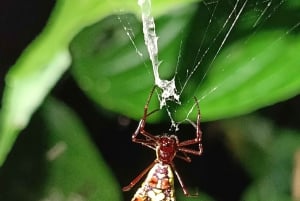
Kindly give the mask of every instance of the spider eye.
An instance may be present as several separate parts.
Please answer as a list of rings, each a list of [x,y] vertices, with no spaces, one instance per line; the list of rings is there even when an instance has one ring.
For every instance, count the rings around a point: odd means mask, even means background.
[[[159,144],[163,147],[167,147],[165,148],[170,147],[174,147],[175,143],[176,145],[175,141],[176,143],[175,139],[168,137],[162,137],[160,140]]]

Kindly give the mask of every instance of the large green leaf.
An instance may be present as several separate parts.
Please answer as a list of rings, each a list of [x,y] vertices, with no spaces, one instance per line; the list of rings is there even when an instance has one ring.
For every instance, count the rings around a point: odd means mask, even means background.
[[[213,120],[226,118],[247,113],[271,104],[288,99],[298,94],[300,90],[300,79],[298,79],[300,58],[298,54],[300,47],[300,38],[295,30],[298,28],[297,19],[290,21],[287,15],[294,16],[295,11],[287,9],[284,4],[270,13],[269,22],[258,28],[254,30],[253,25],[260,19],[253,14],[254,7],[246,7],[228,39],[218,55],[217,53],[230,27],[222,28],[229,16],[228,8],[223,10],[223,0],[214,15],[215,18],[220,19],[220,23],[204,25],[199,20],[208,20],[212,10],[207,14],[207,6],[200,7],[197,14],[193,17],[194,22],[190,25],[191,14],[194,10],[190,7],[180,8],[156,19],[160,58],[163,62],[159,68],[163,78],[171,78],[176,73],[176,79],[179,91],[182,91],[180,99],[182,103],[176,107],[176,116],[181,120],[187,117],[193,109],[194,102],[193,95],[199,99],[203,120]],[[76,37],[72,46],[74,61],[73,73],[83,91],[95,101],[104,107],[117,112],[137,119],[141,117],[145,102],[154,82],[151,66],[148,61],[147,54],[143,47],[143,37],[140,24],[129,16],[122,16],[119,27],[115,25],[113,18],[108,19],[102,23],[89,27]],[[136,50],[124,31],[122,27],[133,29],[135,45],[143,54],[143,58],[137,55]],[[196,63],[201,60],[201,56],[195,61],[198,46],[203,50],[199,53],[206,56],[198,68],[194,68]],[[215,30],[223,30],[219,37],[214,40],[217,35]],[[179,55],[181,63],[176,71],[177,59]],[[195,70],[191,77],[188,77],[187,72],[191,72]],[[110,34],[111,38],[105,38],[105,34]],[[153,98],[153,102],[157,105],[157,98]],[[206,33],[207,27],[213,30]],[[225,0],[224,7],[228,6]],[[278,23],[278,17],[282,20]],[[234,25],[230,21],[229,26]]]
[[[45,197],[51,198],[58,194],[59,194],[67,200],[71,199],[71,197],[80,196],[85,200],[93,201],[104,200],[121,200],[120,188],[113,177],[111,172],[105,163],[98,150],[88,137],[87,132],[78,118],[72,111],[61,103],[51,99],[43,106],[43,115],[47,123],[48,139],[47,166],[47,175],[45,189]]]
[[[66,70],[69,66],[71,62],[68,46],[73,37],[83,28],[96,22],[107,16],[122,10],[126,12],[139,13],[139,8],[136,1],[132,0],[125,1],[121,0],[113,2],[109,1],[89,0],[85,1],[75,0],[59,0],[57,3],[45,28],[39,37],[26,49],[13,67],[11,68],[6,77],[6,84],[3,96],[1,112],[0,133],[0,166],[4,161],[6,156],[14,142],[18,134],[28,123],[32,114],[42,102],[44,98]],[[153,6],[154,14],[158,15],[173,7],[194,1],[186,1],[180,0],[174,1],[167,0],[163,1],[154,1]]]

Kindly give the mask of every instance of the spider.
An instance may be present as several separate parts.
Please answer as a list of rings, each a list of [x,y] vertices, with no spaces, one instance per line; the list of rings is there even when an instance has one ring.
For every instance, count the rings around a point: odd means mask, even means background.
[[[186,154],[201,155],[203,150],[201,140],[202,136],[202,132],[200,128],[200,109],[197,98],[194,97],[198,111],[195,136],[195,138],[180,142],[177,137],[178,136],[165,134],[161,135],[153,135],[145,130],[146,121],[149,116],[160,109],[156,109],[148,114],[148,106],[156,86],[154,86],[147,100],[144,110],[144,114],[136,130],[132,136],[132,141],[143,145],[156,151],[156,159],[135,178],[131,182],[128,186],[123,187],[122,191],[128,191],[133,187],[148,173],[147,177],[141,186],[137,191],[131,201],[175,201],[174,192],[174,179],[173,172],[174,172],[180,184],[184,194],[187,196],[191,196],[184,184],[173,162],[174,157],[180,158],[187,162],[191,162],[191,158]],[[187,147],[191,145],[198,145],[197,149],[194,149]],[[138,138],[139,134],[143,135],[139,138]]]

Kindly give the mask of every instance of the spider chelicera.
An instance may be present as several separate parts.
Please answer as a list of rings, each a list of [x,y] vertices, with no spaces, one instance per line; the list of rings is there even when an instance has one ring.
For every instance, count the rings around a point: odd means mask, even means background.
[[[197,98],[195,96],[195,100],[198,112],[197,117],[195,138],[180,142],[177,137],[178,136],[165,134],[161,135],[153,135],[145,130],[146,121],[149,116],[158,110],[158,109],[148,113],[148,109],[150,101],[156,87],[154,86],[149,96],[144,109],[144,114],[136,130],[132,136],[132,141],[143,145],[156,151],[156,159],[134,179],[132,180],[130,184],[122,189],[124,191],[128,191],[138,183],[144,175],[148,173],[146,178],[142,185],[137,191],[131,201],[145,201],[143,200],[152,201],[175,201],[174,192],[174,179],[173,172],[174,172],[182,188],[183,192],[186,196],[191,196],[184,184],[173,162],[174,157],[180,158],[187,162],[191,162],[191,158],[187,154],[201,155],[203,150],[201,140],[202,136],[202,132],[200,128],[200,109]],[[198,145],[196,149],[192,149],[189,145]],[[137,137],[141,134],[140,138]]]

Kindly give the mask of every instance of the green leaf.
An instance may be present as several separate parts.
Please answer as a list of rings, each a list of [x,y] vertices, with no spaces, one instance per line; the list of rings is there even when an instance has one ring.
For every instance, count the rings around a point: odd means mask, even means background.
[[[280,129],[276,128],[272,123],[265,119],[254,116],[247,116],[242,118],[240,117],[232,120],[228,120],[220,124],[225,128],[226,138],[226,143],[231,150],[234,157],[239,160],[241,164],[251,178],[252,182],[246,190],[241,200],[249,201],[268,200],[292,200],[291,195],[291,186],[293,179],[294,157],[300,147],[300,137],[299,132],[295,131]]]
[[[251,178],[258,178],[266,172],[267,164],[266,158],[268,157],[270,147],[274,140],[274,131],[276,130],[271,122],[264,118],[253,115],[248,115],[243,117],[222,121],[221,125],[226,135],[226,143],[234,156],[241,164],[245,169]]]
[[[220,44],[216,43],[211,46],[217,33],[209,33],[205,35],[205,29],[199,23],[199,15],[204,15],[204,19],[209,18],[206,14],[207,7],[203,6],[194,17],[195,22],[190,26],[191,13],[193,12],[191,7],[181,8],[156,19],[160,59],[163,61],[160,67],[162,78],[169,79],[176,73],[176,79],[179,91],[183,90],[180,97],[181,104],[176,106],[176,120],[181,121],[190,116],[195,117],[196,112],[193,108],[194,103],[193,96],[197,97],[200,102],[202,120],[206,121],[226,118],[244,114],[289,98],[299,94],[300,88],[300,79],[298,79],[300,58],[297,56],[300,48],[300,38],[292,32],[298,25],[293,23],[288,31],[285,25],[277,24],[276,17],[270,17],[271,23],[259,29],[253,29],[254,20],[249,21],[249,16],[253,15],[253,8],[247,8],[244,15],[239,19],[231,38],[227,40],[220,53],[214,57],[228,29],[222,31]],[[121,25],[116,26],[113,19],[108,19],[100,24],[90,27],[76,37],[72,46],[72,53],[74,57],[74,63],[73,74],[79,85],[85,93],[104,108],[138,119],[142,116],[142,110],[154,82],[151,65],[144,47],[140,24],[129,16],[122,16]],[[195,55],[199,47],[204,50],[211,50],[199,67],[195,69]],[[135,32],[134,36],[135,46],[143,53],[143,57],[138,56],[134,47],[123,31],[121,27],[130,28]],[[228,12],[222,10],[220,5],[220,10],[216,10],[216,18],[227,20]],[[184,57],[182,63],[176,68],[178,55]],[[284,8],[277,13],[287,15],[290,11]],[[149,107],[154,109],[158,106],[157,99],[153,98],[153,106]],[[196,72],[188,79],[187,71],[191,72]],[[183,41],[183,46],[179,45],[182,40],[190,40],[190,43]],[[106,38],[104,33],[110,34],[111,38]],[[158,121],[162,119],[159,115],[154,121]],[[217,31],[222,28],[222,21],[220,27],[216,27]],[[287,22],[288,18],[282,18],[283,22]],[[187,79],[187,85],[183,88],[184,83]],[[194,51],[192,56],[190,48]],[[217,26],[212,24],[205,26]],[[201,42],[203,35],[205,40]],[[272,25],[272,30],[268,27]],[[195,45],[195,40],[199,42]]]
[[[49,138],[48,145],[46,169],[47,173],[45,188],[45,198],[52,199],[59,195],[65,198],[61,200],[69,200],[73,197],[80,196],[82,199],[91,201],[106,200],[121,200],[121,193],[120,188],[106,164],[95,146],[88,137],[88,134],[78,117],[68,108],[60,102],[50,99],[46,103],[42,109],[42,113],[47,124],[46,130]]]
[[[279,189],[272,185],[272,181],[267,181],[260,181],[249,187],[249,188],[245,194],[242,199],[245,201],[259,201],[263,199],[266,199],[274,201],[290,201],[292,200],[291,196],[286,194],[281,194],[283,193],[276,191]]]
[[[286,130],[282,130],[277,134],[279,134],[270,144],[268,148],[268,157],[263,157],[257,160],[256,163],[265,163],[264,174],[256,178],[252,185],[248,188],[243,197],[242,200],[250,201],[267,200],[281,201],[282,200],[292,200],[291,190],[291,186],[293,179],[294,156],[299,149],[300,145],[300,137],[299,132],[292,131]]]
[[[98,149],[89,137],[89,135],[79,117],[69,108],[62,103],[52,98],[48,98],[41,108],[34,117],[27,128],[18,139],[7,161],[1,169],[0,174],[0,200],[10,201],[15,200],[29,201],[36,200],[60,201],[73,200],[87,200],[91,201],[106,200],[122,200],[121,189]]]
[[[140,11],[136,1],[132,0],[125,1],[121,0],[112,2],[108,1],[90,0],[83,1],[63,0],[58,1],[44,30],[22,54],[14,66],[11,68],[6,77],[6,85],[4,91],[0,116],[0,165],[2,165],[18,134],[28,123],[33,113],[40,105],[45,97],[67,69],[71,63],[71,59],[68,48],[70,42],[73,38],[81,29],[94,23],[112,14],[121,10],[128,12],[137,13]],[[187,2],[180,0],[174,1],[166,0],[164,1],[155,1],[153,8],[155,14],[160,14],[171,8]]]
[[[206,80],[196,91],[197,97],[202,97],[200,103],[202,108],[202,116],[207,120],[226,118],[251,112],[258,109],[292,97],[298,94],[300,90],[300,81],[297,76],[300,72],[298,52],[300,49],[300,36],[288,35],[286,33],[278,31],[270,31],[258,33],[247,40],[243,39],[231,44],[229,48],[224,49],[221,55],[217,58],[207,76]]]

